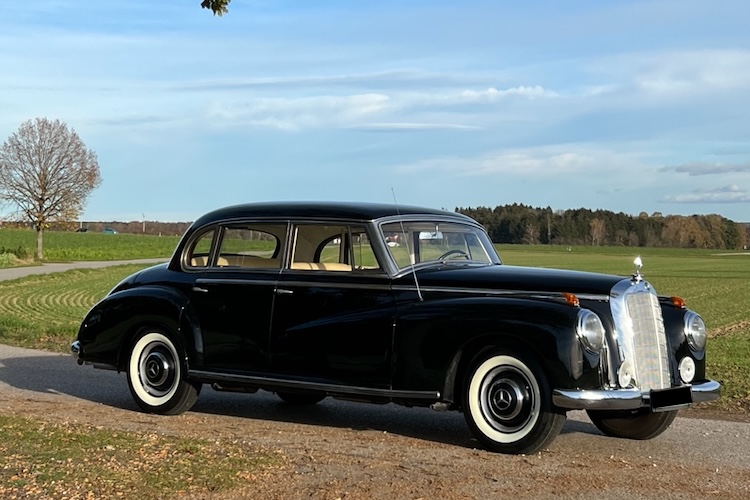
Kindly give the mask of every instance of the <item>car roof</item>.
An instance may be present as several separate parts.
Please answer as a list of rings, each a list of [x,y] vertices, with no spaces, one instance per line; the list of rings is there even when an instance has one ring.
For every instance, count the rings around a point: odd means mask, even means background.
[[[198,227],[215,221],[239,218],[319,218],[328,219],[371,220],[394,216],[403,216],[424,215],[456,218],[468,221],[474,221],[465,215],[454,212],[421,207],[389,204],[354,202],[332,202],[306,201],[304,202],[271,202],[242,204],[222,208],[209,212],[195,221],[192,227]]]

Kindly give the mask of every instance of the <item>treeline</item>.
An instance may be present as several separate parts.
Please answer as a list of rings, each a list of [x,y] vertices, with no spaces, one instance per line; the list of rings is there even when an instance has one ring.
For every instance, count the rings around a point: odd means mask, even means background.
[[[71,231],[102,232],[106,229],[111,229],[119,233],[125,233],[142,234],[164,236],[179,236],[183,234],[192,222],[170,222],[148,221],[132,221],[128,222],[114,221],[104,221],[58,222],[49,223],[44,229],[51,231]],[[4,221],[0,223],[0,228],[26,228],[33,231],[33,226],[30,222]]]
[[[472,217],[484,226],[495,243],[527,244],[596,245],[700,248],[721,249],[745,249],[750,241],[750,228],[747,224],[737,223],[719,215],[665,216],[657,212],[650,215],[643,211],[637,216],[603,210],[578,209],[553,211],[550,207],[537,208],[520,204],[491,207],[464,208],[458,207],[456,211]]]

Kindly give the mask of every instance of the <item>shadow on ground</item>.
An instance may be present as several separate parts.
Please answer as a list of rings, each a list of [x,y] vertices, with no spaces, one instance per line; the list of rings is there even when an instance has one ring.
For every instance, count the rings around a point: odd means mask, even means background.
[[[424,408],[407,408],[392,404],[381,405],[341,401],[330,398],[310,407],[285,404],[273,394],[263,391],[252,394],[219,393],[204,385],[198,401],[191,411],[199,413],[232,416],[241,418],[360,430],[373,430],[420,439],[472,448],[479,446],[472,437],[462,415],[457,412],[437,412]],[[62,394],[128,411],[139,411],[130,394],[124,374],[78,365],[73,357],[61,355],[26,356],[0,359],[0,382],[13,388],[47,394]],[[562,431],[563,434],[574,433],[601,434],[591,423],[568,419]]]

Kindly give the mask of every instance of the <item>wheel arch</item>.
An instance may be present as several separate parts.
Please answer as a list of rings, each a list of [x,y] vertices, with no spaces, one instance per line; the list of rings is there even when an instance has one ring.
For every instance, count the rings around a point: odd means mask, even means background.
[[[459,405],[463,398],[464,383],[471,369],[478,359],[494,351],[501,351],[518,356],[529,356],[537,363],[550,383],[560,370],[551,368],[557,362],[551,360],[535,347],[534,342],[519,335],[510,335],[499,333],[494,333],[476,337],[462,347],[455,354],[452,360],[444,382],[443,399],[450,401],[455,405]]]
[[[198,361],[202,358],[203,344],[199,326],[184,294],[175,289],[161,286],[149,286],[126,290],[108,298],[106,306],[102,308],[98,327],[98,337],[103,345],[109,339],[115,345],[116,355],[115,364],[118,370],[125,370],[129,351],[133,344],[135,337],[145,329],[158,329],[170,338],[181,350],[186,364],[190,361]]]

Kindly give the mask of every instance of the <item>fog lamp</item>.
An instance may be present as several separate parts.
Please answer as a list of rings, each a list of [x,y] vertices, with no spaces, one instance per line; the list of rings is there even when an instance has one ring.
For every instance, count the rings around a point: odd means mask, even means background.
[[[629,360],[625,360],[621,365],[618,371],[618,381],[621,388],[626,388],[633,384],[634,386],[634,366]]]
[[[688,383],[692,382],[695,376],[696,371],[695,362],[691,357],[687,356],[680,361],[679,366],[679,370],[680,376],[683,382]]]

